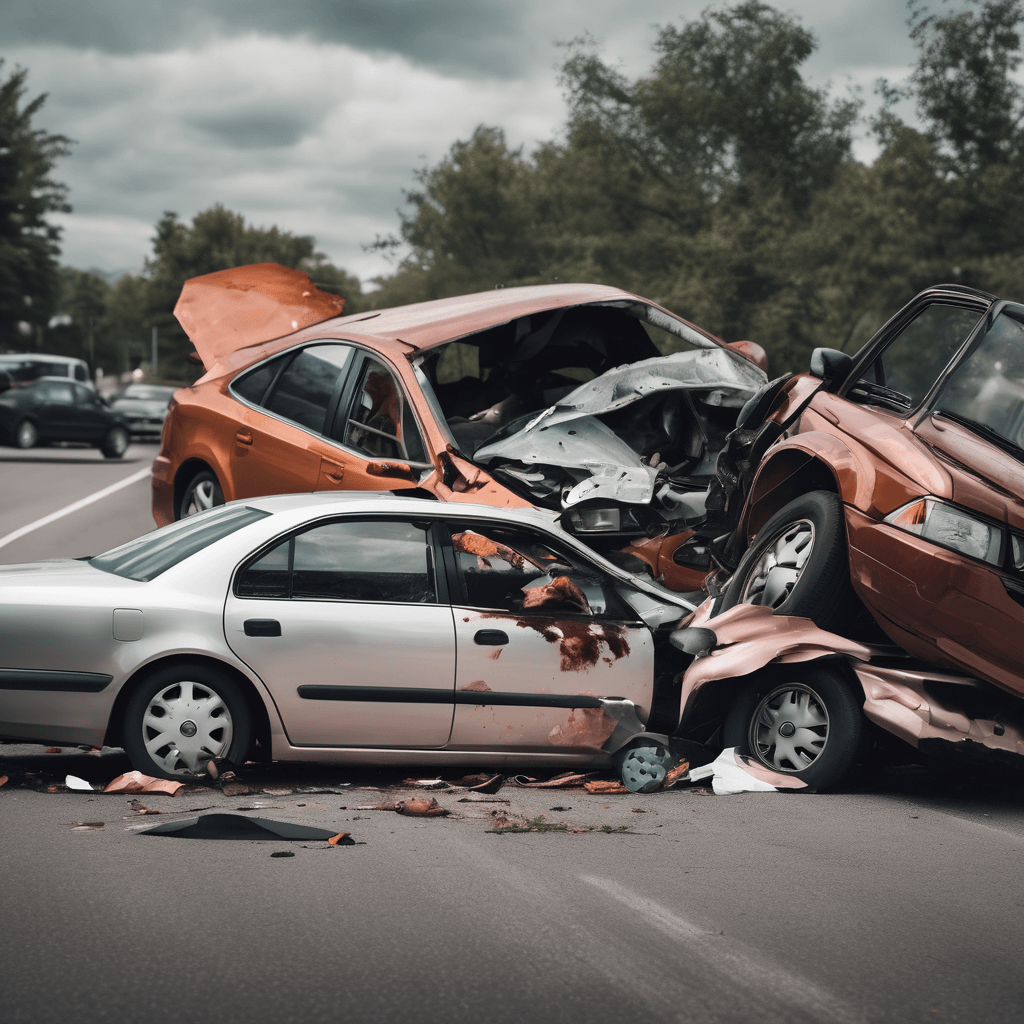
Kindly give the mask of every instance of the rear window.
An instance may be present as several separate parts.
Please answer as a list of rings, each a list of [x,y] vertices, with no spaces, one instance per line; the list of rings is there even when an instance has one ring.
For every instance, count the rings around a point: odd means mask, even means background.
[[[247,507],[221,507],[204,512],[159,529],[88,560],[95,568],[130,579],[147,583],[180,562],[238,530],[272,514],[267,512]]]

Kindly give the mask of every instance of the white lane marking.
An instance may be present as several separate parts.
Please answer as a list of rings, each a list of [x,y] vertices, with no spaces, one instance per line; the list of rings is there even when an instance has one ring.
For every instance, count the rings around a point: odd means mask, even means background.
[[[833,1021],[839,1024],[859,1024],[865,1017],[841,1003],[836,997],[813,983],[770,962],[759,963],[755,951],[742,949],[739,943],[698,927],[657,903],[632,891],[612,880],[595,876],[581,876],[581,880],[597,888],[642,916],[657,929],[672,938],[688,944],[688,954],[697,954],[729,979],[729,983],[741,986],[763,1001],[768,993],[782,1006],[790,1006],[794,1019],[806,1015],[817,1021]]]
[[[151,474],[151,468],[147,467],[118,482],[100,490],[14,531],[0,538],[0,549],[31,532],[73,513],[118,491],[139,481]]]

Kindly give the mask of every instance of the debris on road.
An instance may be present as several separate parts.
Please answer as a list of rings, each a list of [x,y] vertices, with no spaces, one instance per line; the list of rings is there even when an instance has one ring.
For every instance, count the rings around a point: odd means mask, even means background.
[[[595,780],[584,783],[584,787],[589,793],[596,794],[619,794],[629,792],[624,785],[620,782],[608,780]]]
[[[420,799],[397,801],[394,807],[395,811],[400,814],[413,816],[434,817],[445,816],[450,813],[447,809],[441,806],[433,797],[428,800]]]
[[[513,784],[523,788],[568,788],[581,786],[599,774],[598,772],[579,773],[575,772],[565,772],[546,781],[538,781],[530,777],[522,775],[513,776],[509,781]]]
[[[233,814],[215,813],[157,825],[137,834],[212,840],[265,840],[270,837],[289,840],[330,840],[340,834],[330,830],[258,817],[245,817]]]
[[[70,774],[66,776],[65,785],[69,790],[79,792],[95,792],[93,786],[85,780]]]
[[[105,830],[105,822],[75,822],[70,825],[71,831],[101,831]]]
[[[138,771],[132,771],[121,775],[110,782],[103,790],[103,794],[118,793],[134,793],[138,792],[155,793],[161,793],[171,796],[176,796],[186,785],[182,782],[164,779],[159,779],[145,775]]]
[[[787,790],[807,790],[807,784],[794,776],[778,773],[766,768],[747,756],[738,754],[733,746],[724,750],[713,762],[700,768],[691,770],[688,774],[688,781],[700,781],[711,777],[713,790],[716,795],[732,795],[745,792],[775,792]]]
[[[328,843],[333,846],[344,846],[355,845],[355,841],[351,837],[350,833],[340,833],[328,839]]]
[[[499,774],[488,776],[486,774],[479,776],[473,776],[465,777],[461,782],[466,782],[471,778],[476,778],[480,780],[475,784],[469,786],[470,791],[483,794],[493,794],[497,792],[504,782],[504,777]]]
[[[439,777],[432,779],[420,779],[408,778],[402,781],[402,785],[418,788],[432,790],[445,790],[450,788],[450,785]]]
[[[128,803],[131,810],[137,815],[154,815],[163,813],[162,811],[146,807],[142,802],[136,799],[131,799]]]

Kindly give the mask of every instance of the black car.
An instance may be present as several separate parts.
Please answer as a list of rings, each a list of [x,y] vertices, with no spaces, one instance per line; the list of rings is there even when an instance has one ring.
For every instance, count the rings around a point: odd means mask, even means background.
[[[45,377],[20,385],[0,380],[0,388],[8,385],[0,396],[0,444],[28,450],[43,442],[80,442],[98,447],[106,458],[121,458],[129,445],[129,431],[123,416],[110,410],[98,393],[83,385],[65,378]]]

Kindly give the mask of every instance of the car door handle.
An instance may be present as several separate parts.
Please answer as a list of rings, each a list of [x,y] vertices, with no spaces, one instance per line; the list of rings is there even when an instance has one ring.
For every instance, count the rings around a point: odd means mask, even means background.
[[[508,635],[504,631],[492,629],[485,629],[477,631],[474,637],[474,643],[479,645],[496,646],[501,646],[509,643],[509,639]]]
[[[236,433],[236,441],[242,444],[248,445],[252,445],[253,439],[251,432],[244,432],[240,431]]]
[[[272,619],[249,619],[244,621],[243,626],[245,635],[255,637],[265,637],[282,636],[282,631],[279,621]]]

